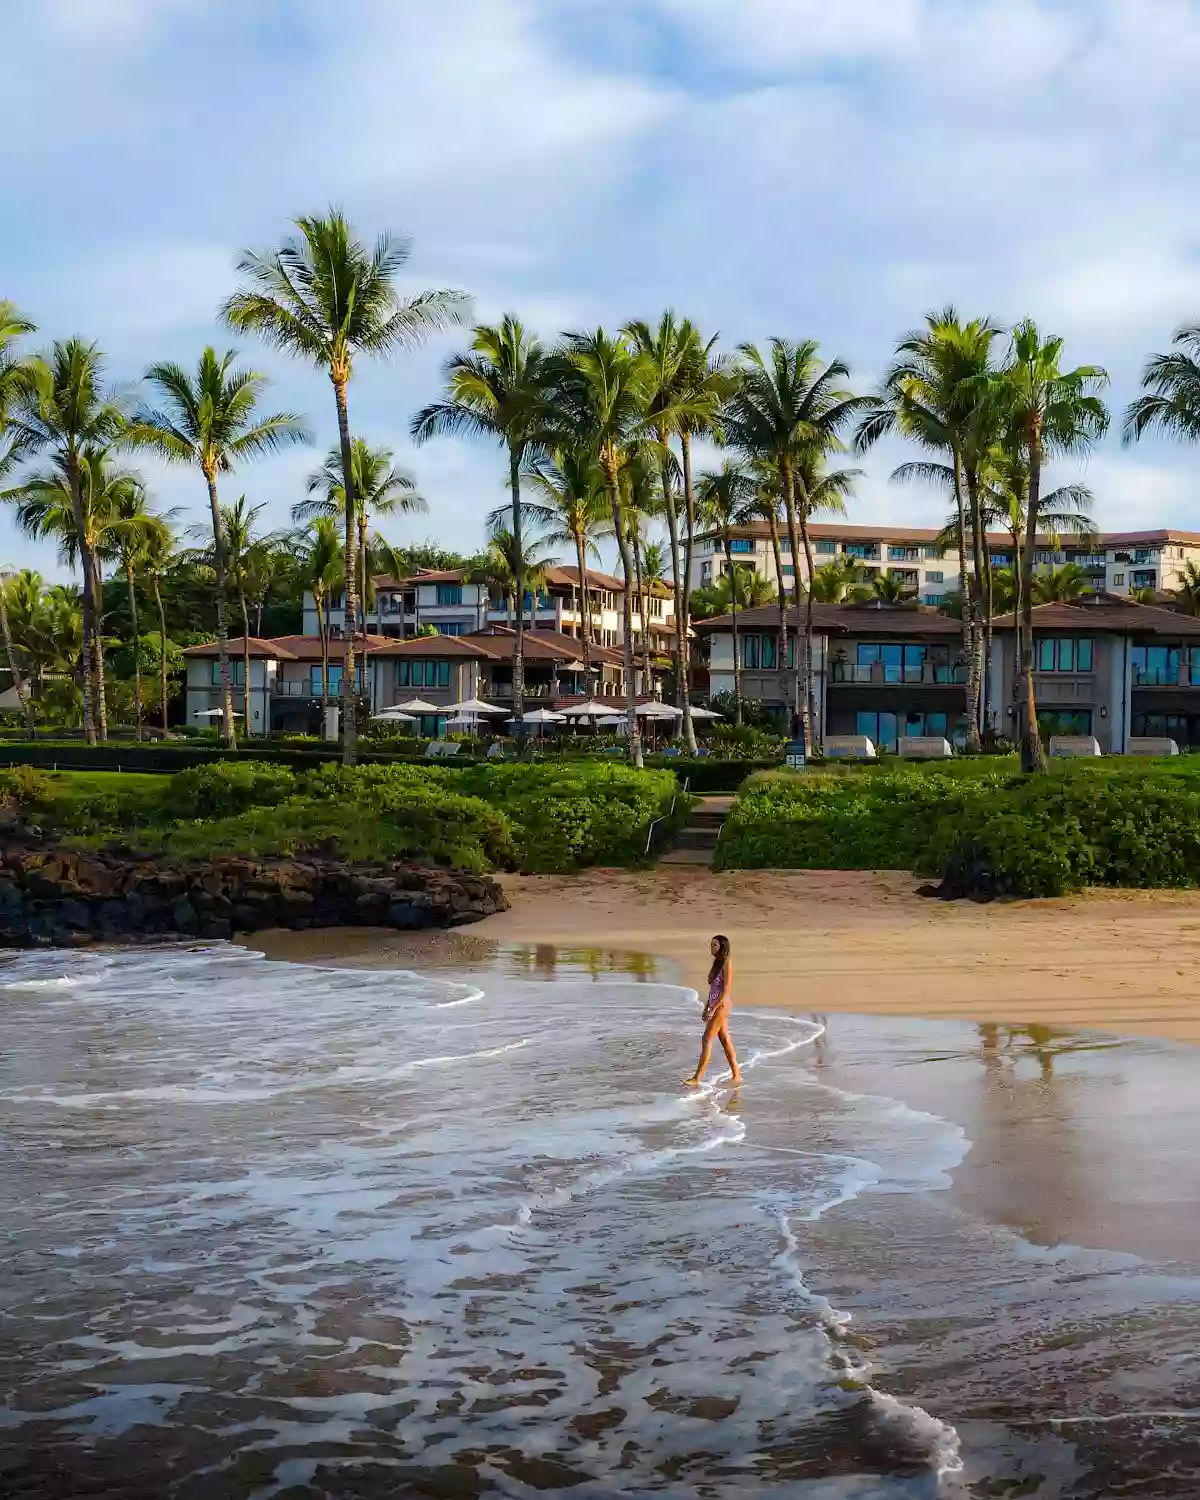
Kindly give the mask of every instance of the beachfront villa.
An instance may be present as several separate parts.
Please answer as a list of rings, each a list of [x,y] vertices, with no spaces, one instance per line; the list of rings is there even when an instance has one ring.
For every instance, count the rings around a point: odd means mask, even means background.
[[[1045,604],[1034,608],[1035,690],[1040,715],[1055,734],[1094,735],[1103,753],[1125,753],[1131,736],[1170,737],[1182,747],[1200,745],[1200,619],[1098,593],[1075,604]],[[900,736],[954,737],[967,706],[961,623],[926,606],[873,601],[863,604],[813,605],[816,708],[823,735],[867,735],[876,746],[896,750]],[[738,613],[738,637],[742,694],[787,720],[792,700],[792,673],[779,664],[779,609],[774,604]],[[986,693],[989,721],[1001,734],[1015,734],[1013,690],[1016,642],[1012,615],[997,619]],[[730,615],[694,624],[696,635],[708,643],[711,692],[732,693],[734,689],[734,635]],[[790,630],[803,630],[803,614],[789,611]],[[797,645],[794,634],[789,639],[789,668]]]
[[[865,582],[883,574],[894,575],[914,600],[935,608],[960,591],[960,581],[956,548],[942,549],[937,529],[838,523],[808,525],[816,569],[830,562],[852,565]],[[1200,565],[1200,532],[1160,529],[1135,532],[1100,533],[1083,538],[1046,538],[1035,559],[1042,570],[1074,563],[1088,574],[1095,591],[1121,594],[1148,588],[1162,594],[1178,586],[1189,562]],[[747,566],[777,585],[779,580],[767,523],[749,522],[732,529],[730,551],[737,566]],[[693,588],[710,585],[728,569],[723,544],[715,533],[700,534],[694,549],[691,575]],[[1007,533],[988,533],[987,544],[992,565],[997,569],[1014,567],[1014,542]],[[795,568],[784,527],[780,529],[781,563],[785,588],[794,587]],[[802,548],[799,561],[801,581],[807,582],[807,564]]]
[[[448,711],[420,716],[415,731],[431,736],[441,732],[451,704],[477,698],[507,709],[512,706],[515,632],[498,623],[463,635],[434,634],[401,640],[372,634],[356,639],[358,686],[365,689],[373,712],[418,699]],[[236,712],[248,711],[247,732],[321,732],[323,689],[321,638],[307,635],[250,641],[250,694],[245,695],[243,639],[228,642]],[[524,639],[525,694],[527,709],[563,707],[586,696],[612,701],[616,713],[625,690],[623,650],[592,644],[585,664],[582,642],[573,636],[540,629],[526,632]],[[187,648],[187,722],[194,723],[220,706],[220,673],[217,646],[209,644]],[[345,642],[340,636],[329,640],[328,699],[336,706],[341,690]]]
[[[404,581],[382,576],[373,579],[373,597],[366,612],[366,629],[377,635],[398,640],[414,636],[424,627],[433,626],[441,635],[460,636],[479,631],[491,624],[515,625],[514,602],[490,591],[486,583],[471,582],[464,569],[416,571]],[[578,567],[555,565],[547,569],[536,593],[526,591],[524,603],[525,628],[581,638],[585,609],[589,618],[591,640],[602,647],[619,647],[624,641],[621,579],[589,568],[582,589]],[[657,583],[648,586],[647,622],[643,624],[639,598],[633,600],[633,642],[639,651],[648,634],[651,653],[659,657],[671,654],[674,636],[673,592],[667,585]],[[340,591],[324,603],[329,631],[340,633],[345,619]],[[315,597],[306,591],[303,602],[304,634],[316,636],[320,629]]]

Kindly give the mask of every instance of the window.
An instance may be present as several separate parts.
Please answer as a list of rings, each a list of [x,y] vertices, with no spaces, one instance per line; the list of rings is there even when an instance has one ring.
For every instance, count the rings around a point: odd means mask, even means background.
[[[927,570],[926,575],[926,581],[930,583],[942,583],[944,580],[944,572],[940,570]]]
[[[857,733],[868,735],[876,745],[895,751],[898,747],[898,736],[913,737],[949,737],[949,716],[945,711],[930,712],[912,711],[899,715],[887,712],[861,711],[856,716]]]
[[[1043,673],[1058,672],[1066,673],[1075,672],[1087,673],[1093,671],[1093,641],[1088,639],[1042,637],[1036,641],[1036,670]]]
[[[942,550],[934,545],[927,545],[922,548],[923,556],[927,559],[939,559],[942,555]]]
[[[923,597],[923,602],[928,606],[938,608],[942,607],[946,604],[947,596],[944,594],[928,594]]]
[[[438,583],[436,587],[436,602],[438,606],[461,606],[463,601],[462,596],[463,591],[461,583]]]
[[[993,567],[1000,568],[1009,568],[1012,564],[1012,555],[1005,553],[992,553],[991,560]]]
[[[733,538],[730,542],[730,551],[734,554],[753,554],[756,549],[756,545],[753,539],[743,538]]]
[[[820,555],[832,555],[836,554],[837,548],[836,542],[831,540],[817,540],[815,547],[815,552]]]
[[[1130,588],[1155,588],[1157,581],[1155,569],[1137,570],[1130,573]]]
[[[847,543],[843,548],[845,555],[861,559],[878,560],[880,555],[878,545],[866,543]]]
[[[742,667],[752,670],[775,670],[777,666],[777,638],[773,635],[755,635],[751,634],[740,637],[741,645]]]
[[[1092,733],[1092,710],[1082,710],[1059,712],[1051,710],[1038,715],[1038,727],[1044,739],[1054,736],[1086,736]]]
[[[857,662],[860,667],[882,667],[882,681],[890,683],[921,681],[928,651],[924,645],[902,645],[898,643],[859,643],[857,647]]]
[[[243,687],[245,682],[244,669],[245,663],[241,657],[235,658],[231,656],[228,661],[229,679],[232,685]],[[221,686],[221,676],[219,659],[214,659],[211,665],[213,686]]]
[[[856,717],[856,732],[869,737],[876,746],[896,751],[898,747],[898,723],[896,714],[888,712],[879,713],[868,711],[859,711]]]
[[[889,546],[888,551],[888,561],[918,561],[921,556],[921,549],[917,547]]]
[[[1135,549],[1133,560],[1135,563],[1142,564],[1156,560],[1159,554],[1158,549],[1148,548]]]
[[[425,660],[404,658],[397,662],[397,686],[402,687],[448,687],[450,682],[450,662],[446,660]]]
[[[1180,649],[1173,646],[1132,646],[1130,654],[1134,685],[1149,686],[1174,686],[1178,684],[1180,671]],[[1197,652],[1193,647],[1189,664],[1191,676],[1195,671]]]
[[[742,666],[749,669],[758,669],[760,662],[760,638],[756,635],[749,635],[741,638]]]
[[[1113,576],[1113,583],[1114,587],[1122,587],[1125,583],[1125,576],[1124,572],[1116,572]]]
[[[454,637],[458,637],[469,631],[471,625],[461,621],[437,623],[436,628],[439,634]]]

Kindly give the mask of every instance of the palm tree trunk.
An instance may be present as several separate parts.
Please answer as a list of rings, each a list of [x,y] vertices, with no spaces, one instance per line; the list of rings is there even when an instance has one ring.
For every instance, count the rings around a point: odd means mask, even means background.
[[[814,575],[814,556],[808,529],[808,506],[806,495],[804,505],[798,508],[798,520],[810,584],[805,598],[804,667],[807,717],[813,741],[819,748],[823,740],[823,720],[817,709],[816,700],[813,645],[814,637],[813,609],[814,603],[811,581]]]
[[[256,627],[255,631],[256,637],[261,638],[262,632],[262,618],[265,600],[265,596],[260,596],[256,602]]]
[[[682,709],[685,740],[689,752],[694,753],[697,744],[691,713],[690,688],[690,656],[691,644],[689,632],[691,593],[691,577],[695,532],[695,503],[691,464],[690,435],[685,431],[680,436],[683,483],[685,537],[681,580],[679,555],[677,550],[672,553],[672,569],[676,577],[678,598],[676,613],[677,646],[679,651],[678,671],[680,687],[679,705]]]
[[[514,554],[514,580],[516,599],[516,630],[512,669],[515,729],[518,746],[523,749],[526,736],[524,718],[525,707],[524,694],[524,637],[525,597],[520,478],[521,452],[514,444],[510,449],[510,485],[512,500],[512,523]]]
[[[243,623],[243,664],[244,732],[248,739],[252,732],[251,726],[252,716],[250,690],[250,654],[249,611],[244,589],[239,586],[238,594]]]
[[[633,564],[624,523],[615,461],[605,461],[605,472],[617,541],[623,568],[623,587],[622,594],[626,712],[628,721],[629,757],[639,770],[644,765],[641,740],[636,711],[637,703],[632,625]]]
[[[967,564],[966,544],[967,524],[966,506],[963,491],[962,464],[956,449],[951,451],[957,523],[956,527],[962,609],[963,650],[967,673],[967,704],[966,727],[968,748],[978,752],[981,747],[978,717],[978,668],[976,648],[976,603]]]
[[[140,662],[140,644],[134,571],[132,565],[126,565],[126,575],[130,606],[132,634],[133,638],[135,705],[135,737],[139,743],[143,738],[142,689]]]
[[[343,765],[354,766],[357,756],[357,719],[355,698],[357,606],[356,512],[357,500],[354,487],[351,440],[348,418],[347,376],[335,373],[331,378],[335,389],[345,502],[344,549],[344,655],[341,688]]]
[[[652,694],[648,620],[648,598],[644,581],[640,540],[636,528],[631,528],[630,539],[635,571],[635,578],[639,603],[639,614],[641,626],[642,666],[642,691],[648,695]]]
[[[667,453],[668,435],[665,429],[660,429],[659,436],[664,455],[660,467],[660,480],[666,515],[671,552],[672,586],[676,651],[677,705],[683,712],[682,731],[687,753],[694,756],[697,748],[685,663],[687,632],[684,593],[680,577],[680,549],[679,522]]]
[[[986,550],[977,470],[972,466],[965,466],[965,479],[971,520],[974,579],[973,615],[974,619],[974,648],[976,691],[971,710],[976,717],[980,740],[986,723],[985,706],[987,691],[987,646],[990,641],[990,594],[985,576],[989,571],[986,561]]]
[[[215,474],[206,473],[214,540],[214,563],[221,704],[226,746],[236,750],[236,736],[233,715],[228,646],[227,599],[227,553],[224,527],[220,511]]]
[[[585,538],[582,531],[577,531],[574,535],[580,579],[581,602],[580,619],[582,654],[585,677],[590,682],[591,654],[591,626],[587,579]]]
[[[785,694],[785,680],[788,632],[787,625],[787,603],[777,516],[772,512],[767,516],[777,581],[777,599],[779,611],[779,632],[777,665],[779,678],[779,691],[781,702],[786,703]]]
[[[159,623],[160,645],[160,690],[161,700],[160,707],[162,731],[165,738],[169,732],[168,721],[168,703],[167,640],[165,612],[161,594],[159,575],[155,572],[151,575]]]
[[[3,635],[3,642],[9,669],[25,721],[28,735],[31,740],[36,738],[36,725],[32,707],[17,661],[11,633],[7,608],[6,583],[0,578],[0,629]]]
[[[92,637],[95,627],[90,552],[82,501],[78,456],[71,450],[66,457],[68,483],[83,581],[82,619],[81,680],[83,703],[83,725],[86,744],[96,744],[91,655]]]
[[[735,725],[740,728],[743,722],[741,667],[739,631],[738,626],[737,593],[738,587],[734,561],[728,536],[723,536],[722,541],[729,573],[734,667]]]
[[[1036,423],[1031,423],[1028,440],[1029,454],[1028,506],[1021,571],[1021,615],[1022,619],[1021,660],[1022,679],[1020,700],[1022,769],[1029,773],[1046,770],[1046,760],[1038,727],[1034,685],[1033,580],[1040,498],[1041,464],[1040,431]]]
[[[95,553],[90,551],[91,564],[93,575],[92,589],[94,605],[93,652],[94,659],[93,682],[96,698],[97,731],[101,742],[107,741],[108,731],[103,634],[103,622],[104,616],[102,587]]]
[[[363,626],[363,638],[361,658],[361,669],[365,692],[369,693],[368,658],[368,622],[367,615],[369,595],[367,569],[367,527],[368,519],[360,503],[358,522],[360,585],[360,603]]]
[[[801,599],[800,538],[798,525],[793,470],[789,460],[783,459],[780,466],[787,529],[793,562],[794,606],[798,620],[800,615]],[[798,723],[806,745],[811,745],[811,728],[809,716],[807,682],[801,692],[802,656],[798,640],[793,663],[793,704],[792,711],[793,725]],[[807,591],[810,600],[812,592],[812,579],[810,575]]]
[[[325,610],[324,591],[317,593],[319,634],[321,653],[321,701],[323,711],[328,708],[329,698],[328,678],[329,672],[329,650],[328,621]]]

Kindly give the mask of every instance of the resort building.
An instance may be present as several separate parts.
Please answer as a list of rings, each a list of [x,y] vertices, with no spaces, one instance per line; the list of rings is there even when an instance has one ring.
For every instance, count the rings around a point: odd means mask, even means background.
[[[513,659],[516,633],[499,624],[461,635],[434,634],[401,640],[374,635],[356,638],[356,676],[373,713],[417,698],[438,708],[474,698],[508,708],[513,704]],[[243,639],[229,641],[230,672],[234,687],[234,706],[251,736],[269,732],[321,733],[324,701],[321,643],[317,636],[250,639],[250,691],[245,694]],[[592,645],[586,667],[582,642],[571,636],[541,629],[524,633],[525,695],[527,710],[594,696],[619,701],[624,692],[623,649]],[[187,723],[197,723],[220,706],[219,658],[215,643],[187,648]],[[339,637],[329,639],[328,701],[337,706],[341,690],[345,642]],[[446,714],[425,715],[415,728],[422,734],[440,734]]]
[[[1169,736],[1184,746],[1200,746],[1200,619],[1104,593],[1073,605],[1047,604],[1034,608],[1035,691],[1040,717],[1050,733],[1094,735],[1104,753],[1124,753],[1131,736]],[[865,734],[879,747],[895,750],[899,737],[925,735],[959,738],[967,707],[960,623],[923,605],[875,602],[859,605],[813,605],[815,696],[823,734]],[[765,705],[785,721],[790,713],[794,681],[790,668],[779,668],[779,611],[774,605],[738,612],[738,639],[743,697]],[[1015,629],[1011,615],[996,622],[987,693],[989,723],[1002,735],[1014,736]],[[696,635],[708,642],[711,693],[734,692],[734,638],[730,616],[696,623]],[[789,610],[790,630],[803,629],[802,620]],[[794,658],[796,636],[789,634],[789,658]]]
[[[373,598],[366,613],[366,626],[373,634],[403,640],[430,626],[443,635],[460,636],[481,630],[490,624],[515,624],[514,601],[490,592],[487,584],[472,582],[463,569],[434,571],[420,569],[404,581],[383,576],[373,579]],[[581,638],[585,609],[589,616],[592,642],[610,648],[623,644],[622,580],[606,573],[587,569],[585,586],[581,587],[578,567],[554,566],[548,569],[538,591],[525,593],[524,610],[526,628]],[[648,622],[642,623],[640,603],[635,594],[633,614],[634,645],[640,648],[648,630],[652,655],[670,655],[674,636],[673,592],[660,582],[649,588]],[[342,596],[338,593],[324,603],[329,630],[341,634],[344,618]],[[315,635],[319,632],[318,610],[312,593],[304,594],[304,633]]]
[[[937,529],[841,524],[814,523],[808,527],[816,568],[830,562],[851,562],[865,581],[883,574],[894,574],[916,602],[936,607],[960,589],[957,550],[941,550]],[[1045,569],[1075,563],[1089,575],[1094,591],[1121,594],[1149,588],[1163,594],[1178,586],[1189,562],[1200,566],[1200,533],[1161,529],[1133,532],[1101,533],[1084,538],[1046,538],[1036,553],[1036,566]],[[735,565],[749,567],[779,586],[768,525],[755,521],[734,529],[730,548]],[[728,569],[723,544],[715,534],[698,536],[692,562],[692,587],[708,586]],[[1014,539],[1005,533],[988,533],[987,545],[994,568],[1014,567]],[[795,569],[784,527],[780,535],[784,584],[789,591],[794,585]],[[807,582],[807,564],[802,549],[799,561],[801,582]]]

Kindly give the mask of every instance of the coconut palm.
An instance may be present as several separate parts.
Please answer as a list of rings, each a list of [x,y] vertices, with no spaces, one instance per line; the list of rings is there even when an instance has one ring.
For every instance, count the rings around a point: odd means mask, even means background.
[[[505,315],[500,324],[476,326],[469,351],[451,357],[443,368],[447,399],[429,404],[412,419],[413,441],[421,443],[438,434],[488,437],[502,445],[507,453],[511,514],[508,528],[514,540],[514,560],[519,571],[525,554],[521,488],[522,471],[527,457],[537,449],[546,424],[545,397],[546,355],[540,343],[512,315]],[[518,607],[513,663],[514,713],[518,738],[524,733],[524,608]],[[523,601],[527,585],[518,571],[513,584],[519,601]]]
[[[1097,393],[1107,384],[1107,373],[1098,366],[1081,366],[1069,371],[1061,370],[1062,338],[1043,338],[1031,320],[1025,320],[1013,332],[1009,359],[993,385],[1014,431],[1018,434],[1028,469],[1024,547],[1021,562],[1021,624],[1019,632],[1021,669],[1019,704],[1023,769],[1045,769],[1045,755],[1038,729],[1034,685],[1034,650],[1032,620],[1034,566],[1040,515],[1042,470],[1045,457],[1083,453],[1107,430],[1110,414]]]
[[[372,592],[368,553],[369,530],[372,517],[425,514],[429,505],[417,491],[413,476],[393,463],[393,451],[385,447],[373,448],[362,438],[355,438],[351,447],[357,517],[358,582],[362,625],[365,633]],[[317,516],[345,517],[345,488],[342,477],[340,449],[335,447],[328,453],[324,465],[310,476],[308,482],[309,497],[292,507],[293,521],[305,522]]]
[[[143,717],[140,642],[136,580],[146,567],[148,559],[169,548],[171,539],[170,520],[150,510],[144,485],[131,475],[128,482],[114,486],[112,514],[102,534],[97,539],[97,552],[101,560],[119,565],[126,582],[130,609],[133,649],[135,732],[138,742],[143,738]]]
[[[1035,603],[1074,603],[1092,591],[1091,578],[1085,570],[1075,563],[1067,563],[1061,566],[1048,569],[1037,574],[1034,581],[1034,593]]]
[[[841,384],[848,378],[848,368],[840,359],[822,363],[815,340],[794,344],[779,338],[772,340],[765,356],[753,343],[740,345],[735,371],[736,383],[722,413],[726,441],[750,459],[770,466],[778,476],[794,566],[794,605],[799,615],[802,587],[799,560],[803,536],[808,578],[813,574],[813,561],[806,520],[814,511],[798,464],[806,454],[810,467],[841,448],[840,432],[863,406],[866,398],[855,396]],[[812,688],[813,637],[811,591],[805,613],[805,649],[796,653],[793,710],[807,737],[811,737],[815,721]]]
[[[644,762],[636,710],[636,683],[632,618],[632,594],[636,573],[623,506],[621,475],[633,452],[655,435],[650,403],[654,392],[655,371],[652,362],[626,338],[599,330],[567,334],[552,370],[550,407],[563,436],[593,446],[604,476],[623,573],[622,595],[626,702],[630,758],[639,769]]]
[[[911,585],[904,583],[896,571],[889,570],[873,577],[868,581],[855,584],[850,591],[850,599],[854,602],[859,603],[874,600],[895,604],[911,601],[914,597],[914,590]]]
[[[953,481],[961,589],[963,601],[964,655],[968,665],[967,745],[979,749],[986,641],[990,640],[990,617],[985,576],[987,562],[979,469],[998,431],[998,408],[993,395],[991,347],[1001,330],[988,317],[963,324],[952,306],[926,316],[924,327],[905,336],[897,346],[896,356],[856,433],[855,446],[862,452],[883,436],[898,432],[930,451],[947,455]],[[903,465],[892,476],[901,482],[925,477],[925,464]],[[968,572],[968,547],[973,568]]]
[[[745,464],[734,460],[726,460],[719,471],[706,471],[699,476],[696,501],[698,521],[705,529],[713,532],[721,543],[730,580],[731,624],[733,641],[734,669],[735,722],[740,727],[742,723],[741,658],[738,625],[738,594],[736,566],[732,550],[735,532],[744,527],[757,498],[757,486],[753,475]]]
[[[1140,439],[1147,431],[1157,431],[1188,442],[1200,441],[1200,324],[1181,326],[1173,335],[1174,353],[1152,355],[1144,368],[1142,382],[1145,393],[1127,408],[1124,420],[1123,441],[1127,444]]]
[[[545,528],[542,540],[552,546],[572,546],[579,576],[580,631],[585,675],[591,672],[591,613],[587,566],[590,558],[599,558],[598,540],[611,534],[612,524],[603,474],[596,454],[587,444],[567,443],[549,455],[535,460],[526,475],[537,500],[524,506],[528,517]]]
[[[232,471],[241,461],[274,455],[289,446],[310,441],[307,426],[300,416],[283,410],[264,417],[257,410],[268,380],[256,371],[235,367],[236,352],[231,349],[220,355],[210,346],[202,352],[194,376],[177,363],[163,362],[150,366],[145,376],[159,405],[143,405],[137,412],[126,438],[131,445],[152,451],[168,462],[198,467],[207,485],[213,540],[218,652],[224,737],[230,748],[236,745],[228,653],[228,542],[217,487],[218,475]]]
[[[256,522],[266,507],[262,504],[249,506],[243,494],[232,506],[221,506],[221,516],[227,551],[227,574],[229,584],[237,601],[242,622],[244,727],[247,738],[251,734],[250,661],[250,638],[249,601],[253,591],[253,579],[257,558],[275,547],[278,538],[270,535],[255,535]]]
[[[1195,562],[1188,560],[1182,567],[1178,581],[1172,592],[1175,609],[1182,613],[1194,616],[1200,615],[1200,569]]]
[[[29,391],[36,366],[32,357],[17,350],[18,339],[37,330],[35,325],[21,313],[12,302],[0,298],[0,477],[21,455],[21,433],[10,429],[8,418],[18,399]]]
[[[642,662],[642,691],[649,694],[652,689],[652,648],[648,594],[642,562],[648,527],[660,515],[662,508],[660,477],[651,445],[644,443],[631,447],[620,472],[621,506],[627,529],[627,535],[634,566],[634,576],[641,630]]]
[[[838,556],[819,566],[813,574],[810,591],[816,603],[843,603],[852,589],[860,582],[860,571],[849,557]]]
[[[1158,601],[1155,589],[1151,586],[1129,587],[1129,597],[1131,602],[1142,605],[1156,605]]]
[[[335,520],[329,516],[318,516],[313,520],[309,529],[298,538],[299,581],[313,595],[317,616],[321,655],[321,700],[323,708],[328,707],[329,649],[329,625],[327,613],[327,601],[330,593],[344,577],[343,547]]]
[[[683,476],[683,567],[673,563],[672,573],[679,693],[683,735],[688,752],[695,753],[696,743],[691,711],[687,658],[691,563],[695,532],[695,499],[691,477],[690,447],[693,437],[714,435],[729,381],[722,363],[714,354],[715,338],[706,343],[692,323],[667,310],[653,330],[647,322],[632,322],[624,331],[653,367],[652,391],[648,402],[656,438],[660,487],[673,560],[681,557],[680,520],[675,478]],[[672,447],[673,439],[680,443],[680,462],[677,467]]]
[[[32,705],[18,661],[9,619],[7,595],[14,575],[6,570],[0,572],[0,635],[2,635],[6,661],[26,726],[27,733],[31,739],[36,738],[36,724]]]
[[[68,499],[83,583],[82,656],[83,726],[89,745],[107,733],[103,688],[103,653],[97,595],[100,577],[88,537],[83,496],[85,453],[102,451],[124,431],[126,415],[122,402],[103,392],[104,360],[97,346],[75,338],[56,342],[48,353],[31,361],[19,379],[10,378],[12,406],[6,421],[11,449],[22,456],[51,455]]]
[[[173,537],[168,524],[161,532],[149,532],[146,537],[142,563],[143,571],[150,582],[157,615],[159,640],[159,663],[160,725],[164,738],[169,734],[168,643],[166,616],[161,587],[163,576],[175,566],[178,560]]]
[[[357,624],[357,495],[354,488],[352,437],[348,412],[348,389],[357,355],[386,355],[413,349],[438,332],[467,320],[470,300],[457,291],[427,290],[405,300],[395,284],[411,253],[409,241],[384,232],[369,251],[340,211],[332,207],[325,216],[302,217],[294,221],[297,232],[272,252],[244,252],[237,268],[250,284],[226,301],[223,315],[233,328],[257,333],[270,344],[317,366],[329,376],[335,394],[345,503],[344,549],[345,659],[342,677],[344,762],[354,764],[357,746],[355,635]]]

